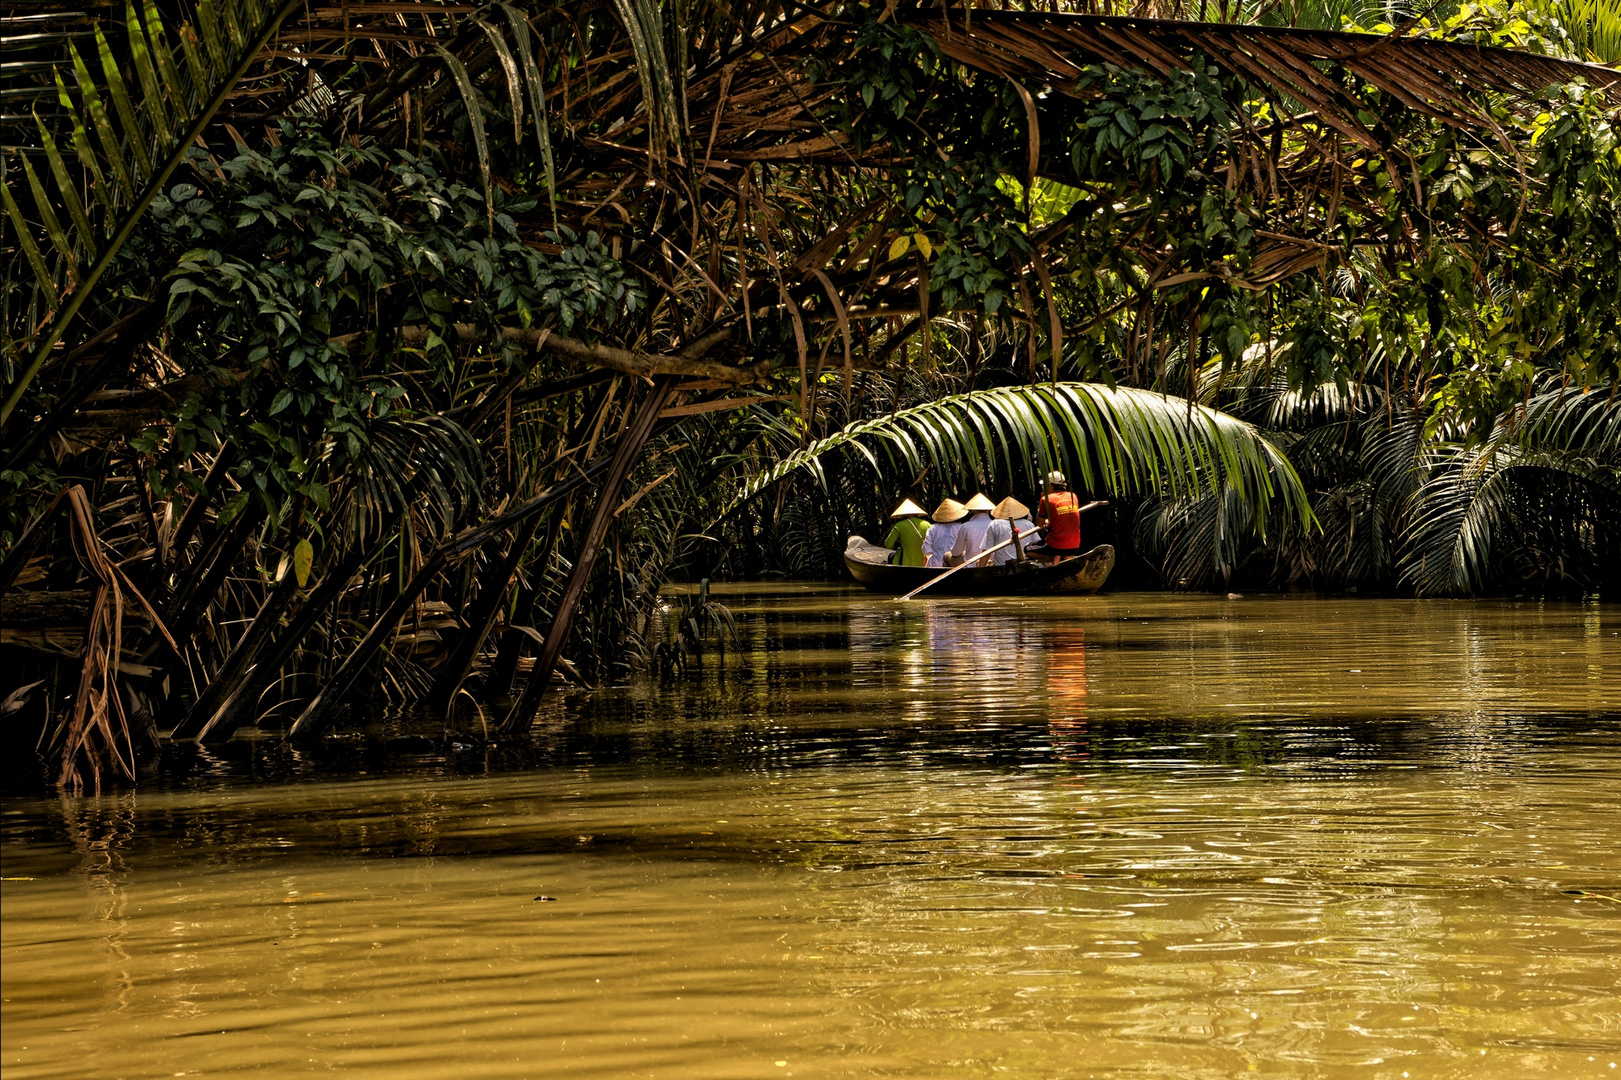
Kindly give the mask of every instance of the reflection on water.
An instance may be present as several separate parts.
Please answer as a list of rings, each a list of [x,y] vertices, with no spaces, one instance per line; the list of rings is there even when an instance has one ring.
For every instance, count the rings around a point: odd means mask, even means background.
[[[138,793],[99,799],[5,801],[1,1064],[12,1077],[278,1076],[337,1070],[363,1076],[943,1077],[1616,1077],[1621,1069],[1621,610],[1597,605],[1434,604],[1114,595],[1081,600],[941,601],[912,605],[831,589],[733,594],[748,648],[694,681],[643,684],[562,698],[521,746],[337,740],[312,755],[236,743],[221,757],[176,758]]]

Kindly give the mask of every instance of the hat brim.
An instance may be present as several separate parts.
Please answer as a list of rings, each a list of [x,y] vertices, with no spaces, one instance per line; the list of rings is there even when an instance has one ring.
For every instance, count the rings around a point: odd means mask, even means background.
[[[906,499],[891,513],[890,518],[915,517],[928,517],[928,512],[910,499]]]

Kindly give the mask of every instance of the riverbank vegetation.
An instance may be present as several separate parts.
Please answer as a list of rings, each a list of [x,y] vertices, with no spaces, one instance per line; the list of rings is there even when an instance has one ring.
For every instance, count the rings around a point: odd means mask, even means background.
[[[827,573],[846,533],[873,530],[897,496],[1031,488],[1050,466],[1120,503],[1116,531],[1170,586],[1359,588],[1434,594],[1615,589],[1621,520],[1620,158],[1615,19],[1604,5],[1466,7],[1342,33],[1331,7],[1191,5],[1097,12],[785,3],[343,4],[199,0],[196,4],[16,5],[1,26],[8,54],[4,171],[3,605],[9,712],[43,740],[65,785],[100,784],[163,739],[224,740],[247,724],[318,738],[361,700],[425,708],[496,732],[526,729],[554,678],[595,683],[703,646],[701,633],[667,634],[657,590],[670,577]],[[707,599],[691,622],[723,631]]]

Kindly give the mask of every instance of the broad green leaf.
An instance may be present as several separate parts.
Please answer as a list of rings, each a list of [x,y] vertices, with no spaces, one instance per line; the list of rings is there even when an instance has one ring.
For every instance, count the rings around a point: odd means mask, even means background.
[[[219,0],[218,10],[231,46],[231,51],[239,55],[245,48],[247,43],[246,37],[240,24],[234,0]]]
[[[216,75],[223,74],[228,68],[227,55],[213,0],[199,0],[197,7],[198,27],[201,38]]]
[[[186,67],[194,86],[200,95],[204,93],[211,81],[203,55],[200,51],[194,30],[190,25],[181,25],[177,33]]]
[[[303,588],[307,586],[313,564],[314,552],[313,546],[308,539],[304,538],[299,540],[295,546],[292,555],[293,568],[298,587]]]
[[[167,43],[167,38],[156,5],[148,0],[144,5],[147,31],[152,50],[167,93],[170,106],[174,109],[179,129],[184,127],[184,117],[188,114],[192,99],[185,89],[185,85],[175,64],[173,51]]]
[[[515,144],[520,144],[522,140],[523,90],[517,62],[500,31],[495,27],[480,19],[474,19],[476,24],[488,38],[502,68],[508,91]]]
[[[20,160],[38,211],[52,245],[60,252],[66,261],[71,280],[77,277],[77,257],[70,240],[55,214],[52,202],[47,196],[27,155],[19,155]]]
[[[455,82],[466,106],[484,188],[487,215],[493,227],[493,176],[481,104],[477,91],[465,67],[455,55],[441,46],[435,45],[436,49]]]
[[[557,225],[555,167],[550,137],[543,75],[535,61],[530,37],[531,29],[524,15],[511,5],[503,2],[502,7],[506,15],[517,45],[543,159],[548,199],[555,230]]]
[[[664,44],[667,39],[659,0],[613,0],[613,6],[626,30],[636,61],[636,71],[642,86],[643,97],[653,132],[653,144],[659,154],[665,146],[676,139],[680,128],[675,89]]]

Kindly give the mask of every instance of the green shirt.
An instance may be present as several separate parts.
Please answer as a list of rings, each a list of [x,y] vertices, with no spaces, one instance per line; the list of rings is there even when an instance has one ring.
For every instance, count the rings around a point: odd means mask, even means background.
[[[926,561],[923,549],[923,538],[929,527],[928,521],[910,516],[896,523],[886,538],[883,547],[898,548],[899,557],[895,562],[899,565],[924,567]]]

